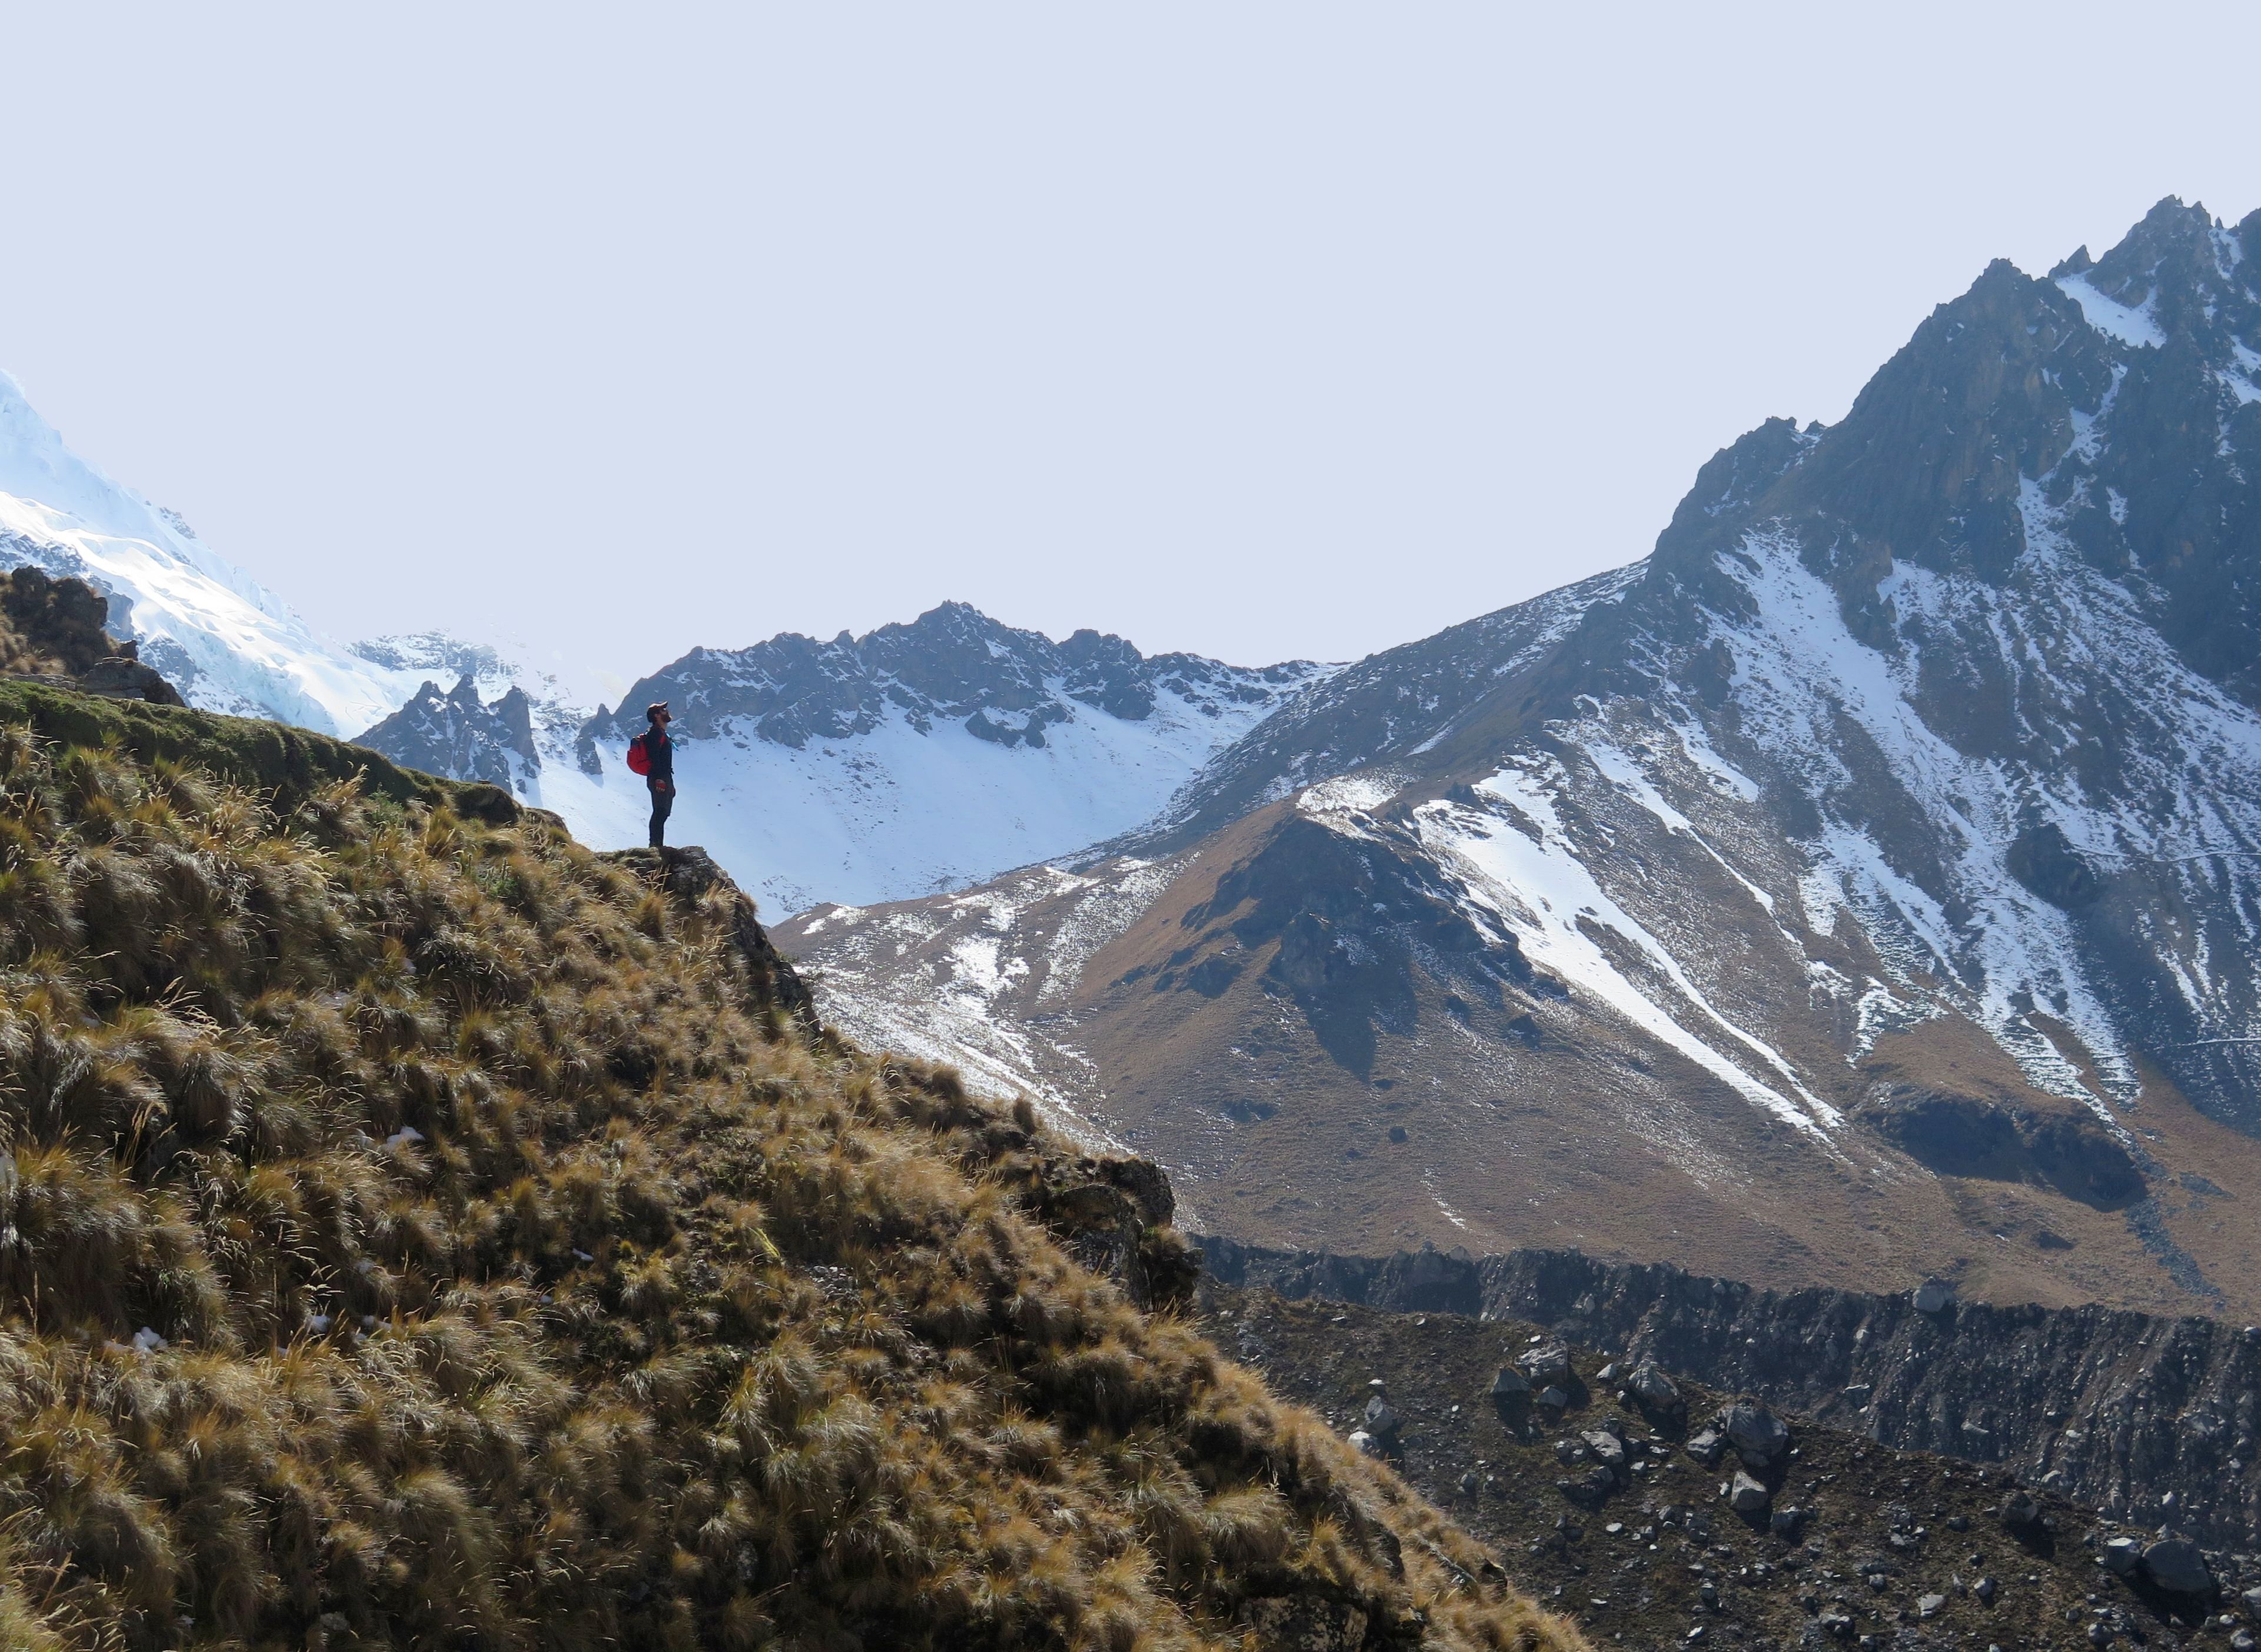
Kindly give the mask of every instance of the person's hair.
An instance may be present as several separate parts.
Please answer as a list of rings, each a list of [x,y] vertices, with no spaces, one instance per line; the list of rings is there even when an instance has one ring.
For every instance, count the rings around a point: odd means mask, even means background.
[[[669,706],[666,701],[653,703],[647,707],[647,722],[656,722],[663,713],[669,713]]]

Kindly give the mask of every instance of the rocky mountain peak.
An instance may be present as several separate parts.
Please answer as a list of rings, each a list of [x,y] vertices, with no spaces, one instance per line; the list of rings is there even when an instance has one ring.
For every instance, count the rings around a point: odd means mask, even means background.
[[[449,779],[488,782],[520,795],[532,795],[541,764],[534,726],[534,704],[524,690],[513,683],[492,703],[482,701],[477,677],[466,670],[452,690],[443,692],[428,679],[400,710],[362,734],[357,741],[409,768]]]
[[[2147,312],[2161,333],[2170,338],[2180,333],[2217,347],[2249,333],[2255,318],[2252,272],[2243,268],[2247,253],[2261,246],[2261,212],[2234,227],[2225,227],[2200,204],[2186,205],[2171,196],[2161,201],[2105,257],[2082,270],[2061,265],[2051,279],[2078,277],[2105,297],[2134,311]]]
[[[827,643],[786,633],[741,650],[700,648],[630,687],[618,711],[592,719],[586,736],[599,744],[635,732],[645,704],[668,700],[680,736],[695,740],[730,733],[800,750],[813,740],[854,739],[897,719],[922,734],[944,723],[957,723],[978,738],[1005,746],[1044,747],[1045,728],[1077,719],[1078,705],[1120,720],[1142,721],[1154,715],[1159,693],[1171,693],[1196,712],[1216,717],[1224,706],[1268,706],[1322,669],[1304,661],[1252,670],[1180,653],[1148,657],[1125,639],[1086,629],[1059,643],[1039,633],[1007,626],[967,604],[949,601],[908,622],[883,626],[859,638],[844,632]]]

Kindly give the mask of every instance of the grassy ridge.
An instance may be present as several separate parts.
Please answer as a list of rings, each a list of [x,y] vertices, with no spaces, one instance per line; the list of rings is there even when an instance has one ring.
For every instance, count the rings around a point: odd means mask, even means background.
[[[293,732],[14,686],[1,698],[0,880],[0,1645],[243,1648],[1576,1647],[1577,1637],[1511,1595],[1474,1542],[1188,1330],[1082,1264],[1126,1208],[1104,1172],[940,1073],[806,1038],[785,1012],[737,892],[658,888],[528,814],[501,826],[459,812],[460,791]],[[1138,1278],[1170,1279],[1174,1235],[1134,1233]]]
[[[138,762],[195,766],[212,779],[255,790],[287,813],[330,783],[358,778],[364,795],[377,801],[441,805],[501,824],[516,818],[518,805],[498,787],[445,781],[398,767],[376,751],[279,723],[85,695],[56,686],[0,677],[0,723],[20,726],[45,740],[66,747],[107,750]]]

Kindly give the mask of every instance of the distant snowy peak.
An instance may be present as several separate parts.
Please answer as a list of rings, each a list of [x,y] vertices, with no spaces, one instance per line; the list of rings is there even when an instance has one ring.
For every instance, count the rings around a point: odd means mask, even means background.
[[[417,688],[420,677],[355,656],[320,637],[282,600],[206,547],[177,513],[154,504],[76,456],[29,404],[15,380],[0,373],[0,569],[28,565],[84,579],[110,598],[111,627],[140,643],[142,658],[176,684],[192,706],[236,714],[269,717],[347,737],[386,716]]]
[[[1216,753],[1336,668],[1300,662],[1250,669],[1181,653],[1148,657],[1123,639],[1085,629],[1062,641],[1003,626],[965,604],[946,604],[912,621],[826,642],[789,633],[741,650],[698,649],[630,688],[617,712],[602,709],[579,730],[575,762],[544,765],[541,797],[593,843],[632,841],[643,832],[644,790],[623,765],[625,744],[643,727],[643,706],[664,699],[674,710],[680,794],[671,831],[683,840],[702,842],[765,903],[793,912],[818,900],[869,902],[954,889],[1037,861],[1071,855],[1149,821]]]
[[[498,695],[520,683],[530,674],[528,668],[506,657],[502,651],[492,646],[467,642],[443,633],[434,631],[411,634],[389,634],[349,644],[348,653],[391,674],[417,673],[436,681],[470,679],[487,695]]]
[[[896,719],[922,734],[940,722],[959,723],[974,737],[1005,747],[1046,745],[1045,728],[1077,719],[1078,709],[1133,723],[1153,716],[1162,697],[1212,719],[1265,712],[1331,669],[1302,661],[1259,669],[1237,668],[1186,653],[1146,657],[1123,638],[1083,629],[1062,642],[1001,624],[965,604],[947,602],[908,624],[890,624],[858,639],[844,632],[827,643],[790,633],[737,651],[700,648],[630,688],[616,714],[598,713],[590,734],[607,738],[640,728],[646,704],[669,701],[679,735],[698,740],[729,728],[750,737],[800,751],[813,740],[854,739]]]
[[[1148,658],[1123,639],[1085,630],[1062,641],[1007,627],[956,603],[858,639],[781,636],[743,650],[698,649],[631,690],[620,712],[589,718],[522,656],[434,633],[383,637],[342,647],[319,635],[282,600],[210,551],[183,521],[76,457],[5,376],[0,376],[0,572],[25,564],[87,580],[108,597],[112,625],[197,708],[284,721],[365,742],[399,762],[452,778],[489,780],[562,814],[583,839],[605,848],[643,840],[648,797],[621,757],[650,699],[671,700],[683,744],[676,838],[705,842],[745,885],[789,910],[819,898],[873,900],[956,887],[1131,829],[1159,811],[1211,755],[1331,669],[1302,662],[1250,670],[1181,653]]]

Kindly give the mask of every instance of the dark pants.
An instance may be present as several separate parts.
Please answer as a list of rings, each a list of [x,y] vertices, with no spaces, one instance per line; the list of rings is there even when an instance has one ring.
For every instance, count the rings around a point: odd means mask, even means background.
[[[665,824],[671,812],[674,792],[671,783],[648,783],[652,805],[650,824],[650,845],[659,848],[664,843]]]

